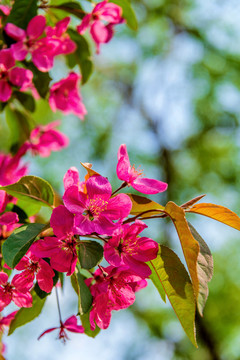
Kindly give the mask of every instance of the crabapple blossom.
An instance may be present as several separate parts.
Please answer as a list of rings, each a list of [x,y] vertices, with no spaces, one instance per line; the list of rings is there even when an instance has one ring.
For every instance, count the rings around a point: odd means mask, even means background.
[[[49,103],[52,110],[56,111],[57,109],[61,111],[65,114],[73,113],[83,120],[85,114],[87,113],[86,109],[83,103],[82,104],[82,99],[79,90],[79,83],[81,76],[73,72],[71,72],[67,77],[52,85],[50,89]]]
[[[20,91],[24,91],[32,86],[32,81],[33,75],[30,70],[18,67],[15,66],[15,60],[12,53],[12,49],[4,49],[0,51],[0,101],[5,102],[9,100],[12,94],[12,86],[18,87]]]
[[[74,221],[74,233],[80,235],[95,233],[102,234],[111,235],[114,229],[115,229],[120,225],[112,221],[118,220],[120,221],[129,215],[132,205],[130,198],[125,194],[119,194],[116,196],[111,198],[112,189],[110,184],[107,179],[99,175],[93,175],[85,182],[87,193],[80,191],[77,185],[70,186],[65,192],[63,197],[64,205],[71,213],[75,214]]]
[[[59,333],[58,338],[64,342],[69,339],[65,330],[67,330],[74,333],[84,333],[84,329],[81,325],[77,325],[77,317],[74,315],[69,318],[63,323],[60,320],[60,325],[59,327],[55,327],[48,329],[41,334],[38,338],[38,340],[43,336],[46,334],[58,329],[60,330]]]
[[[23,258],[22,258],[15,268],[16,270],[23,271],[19,274],[15,275],[15,285],[19,289],[23,291],[29,290],[33,287],[33,283],[36,273],[36,279],[40,288],[45,292],[50,293],[53,287],[53,278],[55,274],[50,265],[44,260],[35,256],[31,251],[31,248]],[[31,246],[34,247],[34,244]]]
[[[81,23],[77,28],[78,34],[84,34],[88,27],[90,29],[90,33],[96,45],[97,53],[99,53],[100,44],[109,42],[113,36],[114,33],[113,26],[121,23],[124,21],[122,17],[122,8],[119,6],[106,0],[99,3],[95,6],[91,13],[84,16]]]
[[[147,227],[142,221],[137,220],[132,225],[127,224],[123,225],[114,231],[112,236],[104,246],[104,256],[107,261],[112,265],[117,266],[124,265],[128,265],[130,269],[136,273],[144,278],[151,275],[151,271],[149,267],[145,262],[152,260],[157,257],[158,249],[158,244],[153,240],[149,238],[145,237],[138,237],[139,233],[145,228]]]
[[[10,232],[14,230],[17,227],[21,225],[19,224],[18,223],[19,219],[17,214],[14,212],[6,212],[1,215],[0,216],[0,238],[6,238],[8,237]],[[0,208],[1,210],[1,206]]]
[[[142,171],[135,169],[135,165],[131,166],[128,155],[126,145],[122,144],[118,151],[118,160],[116,172],[119,179],[122,180],[128,184],[128,186],[132,186],[136,190],[142,193],[147,194],[154,194],[165,191],[168,185],[165,183],[155,179],[145,178],[141,177]]]
[[[35,155],[39,155],[43,157],[47,157],[51,155],[51,151],[58,151],[67,146],[69,142],[68,138],[64,134],[54,128],[60,125],[60,121],[55,121],[46,125],[40,125],[33,129],[30,135],[29,140],[22,145],[22,155],[28,150],[32,150],[30,151]]]
[[[1,271],[0,274],[0,311],[1,311],[8,305],[13,301],[18,307],[31,307],[32,305],[32,298],[31,294],[27,291],[23,291],[19,289],[18,288],[17,284],[15,284],[16,277],[14,276],[11,282],[12,283],[8,282],[8,275],[5,273]]]

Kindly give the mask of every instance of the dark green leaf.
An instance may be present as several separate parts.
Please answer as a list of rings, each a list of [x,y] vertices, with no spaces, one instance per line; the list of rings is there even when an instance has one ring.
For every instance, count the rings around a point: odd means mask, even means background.
[[[23,209],[16,205],[11,204],[14,205],[8,210],[14,212],[18,215],[19,221],[19,223],[22,223],[26,221],[28,217],[28,216],[24,210],[21,210]]]
[[[127,24],[131,29],[136,30],[138,29],[138,24],[136,16],[133,10],[129,1],[127,0],[111,0],[111,2],[116,4],[120,6],[122,8],[123,12],[123,18],[126,20]]]
[[[7,23],[12,23],[19,27],[23,29],[26,29],[29,22],[33,17],[37,15],[38,6],[37,5],[38,0],[16,0],[13,5],[11,12],[7,19]]]
[[[11,335],[15,330],[17,328],[31,321],[40,315],[41,312],[43,307],[46,300],[46,298],[42,299],[40,299],[34,291],[31,292],[33,300],[33,303],[31,308],[21,308],[16,314],[14,319],[11,323],[9,330],[8,335]]]
[[[86,278],[79,272],[81,271],[77,271],[76,275],[78,286],[78,300],[79,313],[82,315],[86,313],[90,308],[92,304],[92,296],[90,291],[88,287],[85,283],[84,281]]]
[[[49,84],[52,79],[49,74],[48,72],[42,72],[37,69],[33,64],[28,64],[28,68],[32,71],[34,76],[33,78],[33,82],[39,94],[42,98],[46,98],[47,95],[49,91]]]
[[[50,184],[46,181],[38,177],[32,176],[24,176],[16,183],[6,186],[0,187],[0,189],[5,191],[9,194],[19,199],[26,201],[30,204],[31,203],[41,203],[42,206],[52,206],[54,201],[54,193],[52,188]]]
[[[165,246],[160,245],[158,255],[156,259],[150,261],[153,267],[155,268],[163,288],[180,322],[187,335],[194,345],[197,346],[195,328],[195,298],[192,284],[188,274],[184,266],[174,252]]]
[[[103,256],[103,247],[97,242],[89,240],[85,241],[80,241],[79,246],[78,256],[81,267],[85,269],[90,269],[94,267],[102,260]]]
[[[88,312],[82,315],[80,315],[81,321],[85,331],[83,332],[90,337],[95,338],[100,331],[101,329],[96,325],[95,331],[94,329],[93,332],[90,328],[90,320],[89,322],[90,309]]]
[[[205,306],[209,291],[208,288],[208,282],[212,279],[213,273],[213,258],[210,250],[206,243],[199,234],[193,226],[188,222],[189,227],[191,232],[194,237],[198,242],[200,246],[200,250],[197,261],[197,266],[199,282],[199,291],[197,304],[200,315],[203,316],[203,310]]]
[[[73,2],[66,2],[56,6],[54,5],[50,7],[58,10],[62,10],[75,16],[78,18],[82,19],[85,15],[85,13],[79,3]]]
[[[12,233],[3,244],[2,249],[2,254],[5,261],[9,267],[14,268],[26,253],[32,244],[35,239],[43,230],[45,226],[44,224],[30,223],[31,224],[24,225],[16,229]]]
[[[16,153],[21,145],[27,140],[29,139],[32,126],[30,122],[30,119],[25,115],[24,115],[19,111],[15,109],[13,111],[8,105],[5,110],[6,116],[6,120],[9,127],[11,136],[10,140],[11,146],[11,151],[12,153]]]
[[[77,47],[76,51],[74,53],[67,56],[68,65],[72,68],[73,67],[77,64],[80,66],[82,77],[82,84],[86,83],[88,80],[93,70],[93,64],[91,59],[91,55],[88,43],[82,35],[80,35],[75,31],[69,28],[68,32],[72,40],[76,43]]]
[[[18,91],[15,91],[13,94],[18,101],[20,102],[23,107],[31,112],[34,112],[35,110],[35,102],[33,96],[29,94]]]

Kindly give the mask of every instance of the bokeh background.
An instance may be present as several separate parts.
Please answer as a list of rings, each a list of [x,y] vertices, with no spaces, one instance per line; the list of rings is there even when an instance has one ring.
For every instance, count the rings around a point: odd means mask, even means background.
[[[126,143],[132,163],[142,166],[146,175],[168,182],[168,191],[152,198],[164,205],[171,199],[179,205],[200,194],[207,194],[205,200],[226,206],[239,214],[240,154],[240,45],[240,2],[235,0],[132,0],[132,4],[139,21],[139,30],[135,33],[124,25],[116,27],[116,35],[110,43],[101,47],[101,54],[94,59],[95,71],[90,80],[81,90],[88,113],[84,122],[73,116],[63,117],[60,113],[52,114],[46,101],[40,100],[35,118],[40,123],[46,123],[55,119],[62,119],[61,130],[70,137],[70,146],[61,152],[52,154],[50,158],[28,158],[31,174],[41,176],[50,182],[59,193],[63,192],[62,177],[70,165],[79,168],[82,179],[85,174],[79,162],[93,162],[95,170],[108,177],[115,188],[119,185],[116,175],[117,151],[120,144]],[[214,276],[209,286],[210,292],[203,318],[197,318],[197,336],[199,348],[195,349],[185,335],[171,307],[163,302],[152,284],[138,294],[135,304],[127,310],[114,313],[110,327],[93,339],[83,335],[70,334],[71,340],[65,346],[56,340],[57,334],[52,333],[37,341],[38,335],[45,329],[57,325],[58,319],[55,294],[48,298],[44,313],[30,324],[18,329],[9,337],[5,337],[8,360],[68,360],[72,359],[127,360],[188,360],[235,360],[240,359],[240,241],[238,232],[219,223],[196,215],[189,218],[195,227],[208,244],[214,255]],[[183,260],[179,243],[173,225],[164,219],[158,221],[148,220],[149,227],[146,234],[156,240],[173,248]],[[64,319],[76,312],[77,300],[67,281],[60,299]],[[7,150],[11,137],[5,118],[1,118],[1,150]],[[54,81],[66,76],[68,71],[62,59],[58,59],[51,74]]]

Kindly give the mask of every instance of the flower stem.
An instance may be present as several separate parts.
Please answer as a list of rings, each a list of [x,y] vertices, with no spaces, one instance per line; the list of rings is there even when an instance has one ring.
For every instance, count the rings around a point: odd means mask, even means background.
[[[121,186],[111,194],[111,196],[115,195],[118,191],[127,186],[127,182],[123,182]]]
[[[58,292],[57,287],[55,287],[56,298],[57,302],[58,312],[59,316],[60,324],[62,324],[62,320],[60,306]]]

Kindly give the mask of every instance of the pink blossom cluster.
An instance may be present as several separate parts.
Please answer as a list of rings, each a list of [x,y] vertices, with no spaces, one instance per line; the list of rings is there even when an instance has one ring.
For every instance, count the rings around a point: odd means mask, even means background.
[[[64,187],[63,204],[54,208],[51,216],[50,223],[54,235],[42,237],[34,242],[26,254],[20,261],[15,268],[19,273],[13,277],[11,284],[7,282],[7,275],[2,272],[2,292],[7,293],[1,303],[2,309],[12,300],[19,306],[15,300],[18,296],[26,301],[20,306],[31,306],[31,299],[29,292],[37,281],[41,290],[50,293],[54,285],[53,278],[56,271],[71,276],[77,271],[78,255],[78,249],[82,236],[98,239],[104,241],[104,258],[110,265],[106,267],[101,266],[85,280],[93,299],[89,317],[90,327],[93,332],[96,326],[105,330],[110,324],[112,311],[124,309],[132,305],[135,300],[135,292],[147,286],[147,278],[152,274],[147,262],[156,258],[158,251],[158,244],[153,240],[140,234],[147,226],[143,221],[136,219],[128,222],[132,206],[131,200],[127,194],[121,193],[116,195],[107,179],[99,174],[91,170],[84,181],[80,181],[78,170],[72,166],[66,173],[64,177]],[[129,161],[126,145],[121,145],[118,154],[117,175],[123,182],[121,188],[132,185],[134,181],[140,184],[143,193],[154,193],[166,190],[167,184],[160,181],[146,178],[141,178],[141,174],[133,171]],[[46,330],[41,336],[59,328],[59,338],[65,340],[67,337],[66,330],[83,333],[85,328],[77,324],[77,319],[74,315],[63,323],[60,318],[60,326]],[[89,165],[83,164],[86,168],[90,169]],[[37,135],[38,130],[34,130]]]

